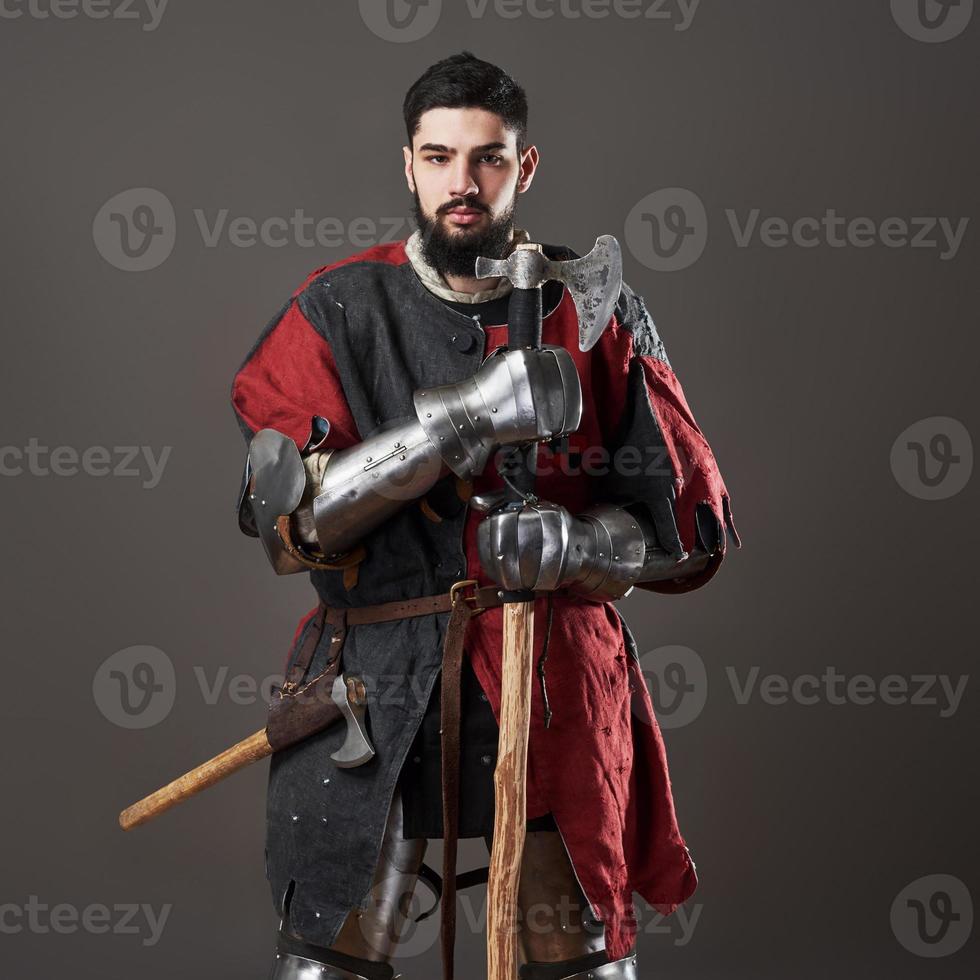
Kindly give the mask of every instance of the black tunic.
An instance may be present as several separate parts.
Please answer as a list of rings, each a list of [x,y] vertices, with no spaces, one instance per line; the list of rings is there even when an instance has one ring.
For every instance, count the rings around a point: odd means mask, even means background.
[[[458,836],[462,838],[482,837],[492,840],[494,812],[493,774],[496,762],[499,729],[490,704],[465,654],[462,663],[460,702],[460,790]],[[404,810],[404,838],[443,838],[441,781],[440,686],[437,682],[399,778]],[[509,295],[500,298],[474,304],[442,300],[447,306],[488,326],[507,323]],[[562,287],[555,281],[542,286],[543,315],[551,312],[561,299]],[[528,830],[552,830],[557,828],[549,813],[526,822]],[[448,500],[443,506],[453,506]]]

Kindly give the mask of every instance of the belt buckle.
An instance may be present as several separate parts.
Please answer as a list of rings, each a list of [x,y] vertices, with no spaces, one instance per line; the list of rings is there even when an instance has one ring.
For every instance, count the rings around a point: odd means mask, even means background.
[[[464,590],[470,588],[475,592],[478,587],[478,580],[474,579],[468,579],[466,580],[461,580],[453,584],[450,589],[450,595],[451,607],[455,606],[457,601],[465,601],[473,604],[473,612],[478,613],[484,611],[486,607],[476,605],[477,599],[475,594],[465,595],[459,595]]]

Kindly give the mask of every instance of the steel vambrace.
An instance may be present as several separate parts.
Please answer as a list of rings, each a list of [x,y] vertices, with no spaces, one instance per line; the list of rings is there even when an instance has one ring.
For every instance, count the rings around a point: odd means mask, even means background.
[[[413,397],[416,416],[387,422],[358,445],[341,450],[321,449],[329,424],[312,436],[302,454],[292,439],[273,429],[262,429],[251,439],[239,522],[244,532],[260,536],[272,566],[282,575],[309,567],[326,567],[407,503],[424,495],[447,470],[466,480],[480,474],[496,447],[560,438],[578,428],[582,412],[581,387],[571,354],[559,346],[537,349],[499,350],[490,355],[473,377],[457,383],[417,390]]]

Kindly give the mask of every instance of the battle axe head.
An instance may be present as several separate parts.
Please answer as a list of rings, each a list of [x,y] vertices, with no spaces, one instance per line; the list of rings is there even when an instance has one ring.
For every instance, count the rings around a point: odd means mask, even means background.
[[[548,259],[538,244],[522,243],[505,259],[477,258],[475,268],[476,278],[505,277],[518,289],[539,288],[545,281],[557,280],[563,283],[570,293],[578,315],[580,351],[588,351],[597,343],[611,317],[622,287],[622,259],[619,243],[612,235],[599,236],[590,253],[577,259],[560,261]]]

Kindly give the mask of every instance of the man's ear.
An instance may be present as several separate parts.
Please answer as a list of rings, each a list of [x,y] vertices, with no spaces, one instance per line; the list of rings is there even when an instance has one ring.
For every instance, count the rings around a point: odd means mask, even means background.
[[[521,155],[521,166],[520,175],[517,186],[517,192],[522,193],[527,190],[530,186],[537,168],[539,160],[539,154],[535,145],[531,145],[524,150]]]
[[[410,191],[414,194],[416,191],[412,169],[412,149],[407,146],[403,146],[403,151],[405,170],[404,170],[407,183]]]

